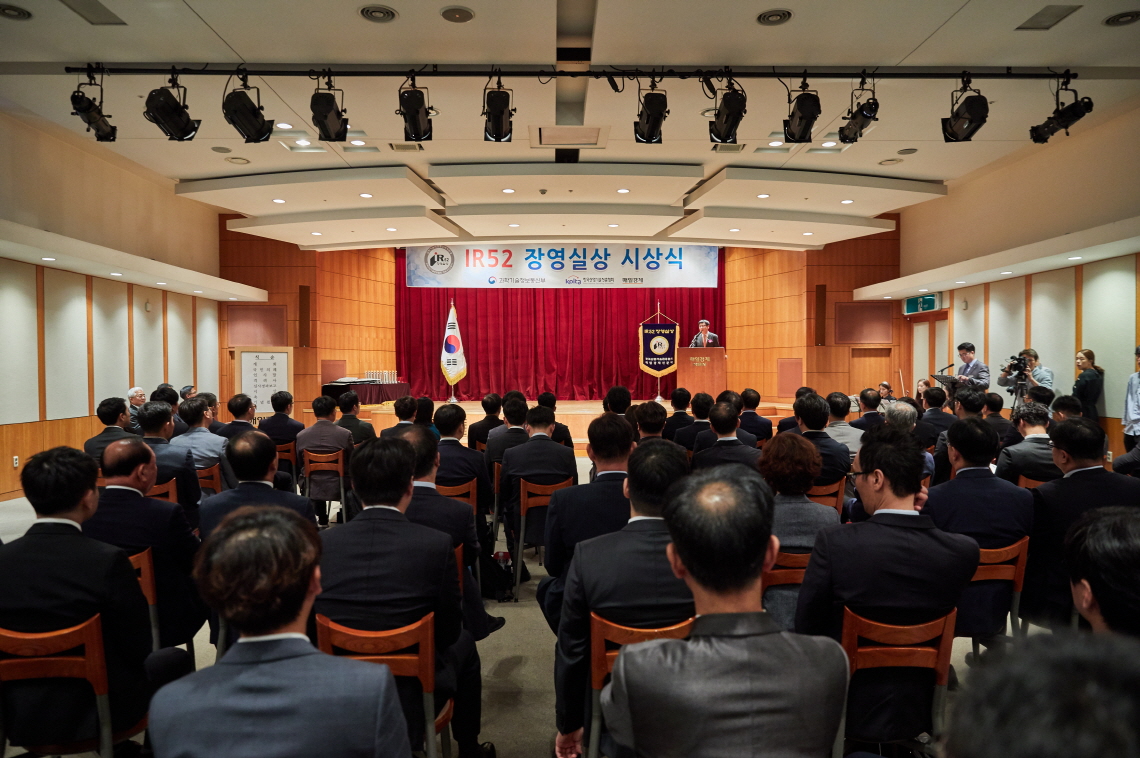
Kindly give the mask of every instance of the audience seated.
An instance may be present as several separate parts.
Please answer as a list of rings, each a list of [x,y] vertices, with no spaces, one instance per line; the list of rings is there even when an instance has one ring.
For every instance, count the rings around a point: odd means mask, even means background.
[[[1071,396],[1062,396],[1058,399],[1052,389],[1040,385],[1031,387],[1027,391],[1025,401],[1041,404],[1048,410],[1055,406],[1055,400],[1061,400],[1060,405],[1055,409],[1050,411],[1046,432],[1050,431],[1055,421],[1063,420],[1067,417],[1081,417],[1082,407],[1079,400]],[[1002,448],[1012,446],[1021,442],[1024,437],[1018,432],[1016,422],[1012,422],[1011,427],[1002,438]]]
[[[972,417],[957,421],[948,431],[948,456],[956,478],[930,489],[927,500],[921,510],[940,530],[972,537],[983,550],[1008,547],[1030,533],[1033,523],[1033,498],[1030,492],[995,476],[988,467],[1000,443],[996,428],[981,418]],[[1008,581],[971,582],[959,601],[955,635],[986,638],[1004,633],[1012,599],[1012,584]]]
[[[897,402],[885,411],[884,416],[886,424],[910,434],[917,439],[916,431],[918,414],[916,409],[909,404]],[[935,470],[935,464],[933,456],[923,448],[923,462],[922,478],[932,476]]]
[[[500,510],[504,514],[509,536],[513,544],[519,525],[520,482],[524,479],[532,484],[549,485],[572,479],[574,484],[578,484],[578,470],[573,450],[553,442],[549,435],[554,423],[554,413],[549,408],[537,406],[526,412],[526,429],[529,439],[522,444],[511,447],[503,452],[500,491]],[[526,542],[538,544],[545,530],[544,511],[537,511],[534,517],[528,517],[528,534],[523,536]]]
[[[783,434],[775,437],[764,449],[764,454],[759,461],[759,470],[765,481],[775,492],[772,533],[779,541],[780,553],[810,553],[820,529],[840,524],[839,515],[835,508],[812,501],[805,495],[819,476],[822,464],[819,450],[807,439],[799,435]],[[764,608],[781,629],[794,630],[799,587],[795,585],[781,585],[765,590],[763,598]]]
[[[649,440],[630,453],[628,477],[623,477],[622,490],[628,496],[627,523],[617,531],[581,541],[573,548],[573,557],[566,572],[566,589],[556,630],[558,637],[554,672],[556,697],[557,755],[571,756],[585,752],[582,745],[589,740],[584,728],[590,717],[590,612],[595,612],[612,623],[639,628],[657,628],[677,624],[695,615],[692,594],[687,585],[672,573],[665,550],[671,539],[661,515],[667,489],[688,474],[688,460],[683,449],[666,441]],[[617,420],[610,413],[600,418]]]
[[[962,419],[974,417],[981,418],[986,405],[986,397],[984,392],[968,387],[963,387],[958,391],[955,399],[953,412],[956,419]],[[948,441],[948,433],[949,427],[945,430],[941,431],[936,442],[934,453],[936,457],[946,452]]]
[[[850,402],[848,396],[841,392],[833,392],[828,395],[826,399],[829,411],[829,421],[824,431],[837,442],[847,447],[852,461],[861,444],[861,440],[864,430],[856,428],[847,422],[846,418],[850,411]]]
[[[882,402],[882,398],[878,391],[867,387],[859,393],[858,401],[860,416],[851,422],[851,426],[864,431],[874,426],[884,424],[884,418],[879,409]]]
[[[698,392],[692,399],[691,406],[694,418],[692,422],[675,430],[673,441],[690,451],[694,450],[697,434],[710,430],[709,413],[714,404],[712,396],[706,393]]]
[[[340,624],[363,630],[390,630],[414,623],[434,612],[436,659],[436,708],[438,712],[452,696],[456,700],[451,725],[461,758],[495,755],[491,743],[479,744],[481,701],[481,679],[479,655],[471,633],[462,629],[461,596],[451,536],[410,520],[404,515],[412,501],[416,455],[411,443],[399,438],[382,438],[363,445],[351,459],[352,483],[363,505],[362,513],[347,524],[322,532],[323,554],[320,559],[321,593],[315,602],[315,611]],[[418,681],[401,678],[397,683],[413,749],[422,741],[423,727],[422,699]]]
[[[206,498],[201,505],[200,533],[203,541],[209,536],[226,516],[239,508],[247,506],[277,506],[293,510],[310,523],[317,524],[311,499],[296,494],[275,489],[272,484],[279,465],[275,443],[259,430],[250,430],[231,438],[226,450],[226,457],[238,481],[238,485],[234,488]]]
[[[698,432],[694,442],[693,449],[694,454],[711,447],[718,442],[719,437],[715,429],[711,428]],[[736,392],[729,390],[725,390],[716,397],[716,403],[728,403],[732,405],[737,417],[743,412],[743,402],[741,396]],[[756,436],[738,427],[733,435],[748,448],[756,449],[757,440]]]
[[[417,408],[413,423],[423,426],[429,429],[437,440],[440,438],[440,434],[434,425],[432,421],[434,410],[434,404],[432,400],[424,395],[416,399]]]
[[[127,429],[133,421],[126,401],[121,398],[107,398],[100,402],[96,414],[100,421],[105,425],[105,429],[97,435],[84,442],[84,451],[89,455],[101,466],[102,454],[104,450],[111,442],[127,439],[137,439],[138,437]]]
[[[484,456],[489,476],[494,477],[494,463],[501,463],[506,450],[525,443],[529,439],[525,426],[528,409],[525,401],[513,397],[504,400],[503,411],[506,423],[491,431],[503,430],[498,434],[492,434],[489,438]]]
[[[161,647],[169,647],[190,642],[206,620],[206,609],[199,598],[191,578],[192,563],[201,541],[194,535],[181,505],[144,496],[154,484],[157,472],[154,451],[139,438],[115,442],[104,451],[103,473],[108,486],[100,494],[97,512],[82,524],[83,535],[121,548],[131,555],[150,548],[153,558]]]
[[[913,428],[913,433],[920,445],[925,449],[929,448],[935,445],[938,436],[940,432],[936,427],[923,419],[923,408],[919,401],[909,396],[905,396],[897,399],[897,403],[904,403],[911,406],[916,412],[915,420]]]
[[[826,634],[837,640],[841,638],[843,606],[875,622],[903,625],[922,623],[944,616],[954,609],[979,564],[979,547],[972,538],[939,530],[929,516],[916,512],[915,499],[921,488],[923,452],[910,434],[887,423],[868,430],[855,460],[856,486],[870,520],[819,531],[801,588],[796,615],[796,631],[803,634]],[[868,742],[908,740],[932,729],[933,671],[920,669],[880,668],[855,672],[848,693],[846,732],[850,739]]]
[[[1088,510],[1106,506],[1140,506],[1140,480],[1107,471],[1102,465],[1106,433],[1090,419],[1077,418],[1058,422],[1050,433],[1053,460],[1065,476],[1041,485],[1033,490],[1035,510],[1024,589],[1021,602],[1021,617],[1038,625],[1061,627],[1069,625],[1073,607],[1069,580],[1063,561],[1063,541],[1070,527]]]
[[[291,758],[295,756],[408,756],[411,749],[394,679],[387,666],[321,654],[303,635],[316,597],[321,591],[321,542],[312,523],[283,508],[242,508],[225,519],[202,549],[196,575],[202,597],[229,625],[240,632],[241,638],[218,663],[163,688],[155,697],[150,711],[150,735],[158,758],[212,758],[223,755],[238,758]]]
[[[435,411],[434,423],[441,435],[438,445],[440,462],[436,477],[436,484],[447,487],[465,485],[473,479],[477,481],[477,493],[478,515],[476,522],[477,529],[485,526],[485,517],[493,512],[494,500],[493,484],[487,470],[483,454],[461,444],[460,440],[464,435],[466,412],[459,404],[445,404]],[[494,548],[488,540],[488,549]],[[485,538],[480,532],[480,540]]]
[[[740,393],[743,409],[740,415],[740,428],[755,436],[759,442],[770,439],[773,435],[773,425],[771,421],[758,414],[757,409],[761,400],[760,394],[755,389],[747,388]]]
[[[192,528],[199,527],[199,506],[202,494],[191,451],[173,448],[168,444],[173,432],[173,414],[170,406],[164,402],[148,401],[137,411],[136,420],[143,434],[143,440],[155,453],[157,468],[156,484],[164,484],[174,478],[176,484],[178,499]]]
[[[758,754],[827,756],[839,727],[847,675],[847,661],[837,643],[822,637],[805,637],[782,630],[761,608],[761,572],[773,565],[780,543],[772,534],[772,494],[756,471],[733,464],[696,473],[672,487],[663,512],[672,542],[665,547],[673,572],[691,588],[697,618],[687,640],[657,640],[624,647],[614,664],[612,680],[601,695],[606,727],[614,740],[644,756],[730,756]]]
[[[983,411],[983,417],[986,422],[993,426],[999,437],[999,441],[1012,429],[1012,424],[1010,420],[1002,416],[1002,411],[1004,404],[1004,400],[1000,394],[991,392],[985,394],[985,405]]]
[[[199,398],[192,398],[183,402],[180,408],[183,419],[189,428],[183,435],[173,438],[168,445],[176,450],[185,450],[190,452],[196,468],[200,470],[219,465],[224,489],[233,488],[238,483],[224,455],[228,442],[227,438],[210,433],[206,427],[211,419],[206,400]],[[216,494],[210,490],[209,494]]]
[[[799,425],[794,415],[784,418],[779,421],[777,425],[777,433],[792,432],[800,435]],[[808,394],[816,394],[815,390],[810,387],[804,386],[797,389],[794,396],[794,401]]]
[[[813,393],[804,395],[795,401],[793,408],[802,435],[819,450],[823,466],[815,482],[815,486],[831,484],[845,477],[851,467],[852,457],[847,447],[834,439],[824,431],[828,424],[830,409],[828,403],[820,396]]]
[[[674,411],[668,418],[662,431],[662,435],[665,439],[672,440],[677,431],[692,424],[695,420],[686,412],[692,399],[692,395],[687,389],[679,387],[671,392],[670,403]]]
[[[251,398],[242,392],[230,398],[227,404],[227,410],[234,420],[214,431],[212,420],[210,431],[228,439],[247,431],[257,428],[255,424],[256,406]],[[216,416],[216,411],[211,407],[211,414]]]
[[[197,390],[194,385],[184,385],[179,391],[179,395],[182,401],[194,398],[198,396]],[[171,386],[170,384],[165,386]]]
[[[1068,570],[1074,606],[1096,633],[1114,632],[1140,638],[1140,507],[1114,506],[1087,511],[1070,528],[1065,541],[1064,563]]]
[[[354,445],[351,431],[335,425],[337,409],[336,400],[327,396],[320,396],[311,403],[316,423],[299,432],[296,438],[298,464],[303,467],[302,456],[303,451],[325,455],[344,450],[344,469],[347,475]],[[307,495],[312,501],[321,526],[329,525],[328,501],[342,499],[342,485],[335,471],[318,471],[310,475],[305,473],[307,480]],[[346,498],[351,488],[346,475],[343,489]],[[341,502],[342,512],[348,509],[348,503]]]
[[[274,415],[261,420],[257,428],[270,437],[276,445],[285,445],[295,441],[298,433],[306,427],[302,422],[292,419],[294,400],[292,394],[286,391],[278,391],[271,396],[271,403],[274,411]]]
[[[952,712],[945,747],[946,758],[1102,758],[1140,755],[1140,642],[1118,635],[1036,635],[1015,648],[1002,659],[971,673],[970,684],[959,693]]]
[[[506,417],[506,404],[512,400],[520,401],[527,408],[527,400],[524,394],[517,390],[512,390],[505,393],[502,398],[504,417]],[[510,429],[510,421],[506,418],[506,423],[500,424],[491,429],[488,433],[487,442],[489,447],[491,440],[501,435],[507,433]],[[606,402],[603,399],[603,408]]]
[[[1049,403],[1042,403],[1052,408],[1052,418],[1054,422],[1083,417],[1083,406],[1078,398],[1072,395],[1064,395],[1056,397]]]
[[[500,426],[504,423],[499,417],[502,407],[503,400],[497,393],[489,393],[482,399],[481,404],[485,415],[483,419],[472,423],[467,428],[467,445],[470,449],[477,450],[477,443],[481,443],[486,446],[488,439],[488,433],[493,429]]]
[[[747,445],[738,438],[739,417],[737,408],[730,402],[718,402],[709,413],[709,418],[715,438],[714,443],[694,453],[692,464],[693,471],[713,467],[727,463],[740,463],[754,468],[761,455],[761,450],[755,447],[755,443]]]
[[[218,420],[219,413],[218,410],[218,401],[217,396],[213,393],[203,392],[196,395],[205,400],[211,412],[211,421],[207,428],[212,433],[217,434],[221,434],[221,430],[228,425]]]
[[[1063,474],[1053,461],[1052,447],[1047,430],[1050,422],[1048,407],[1035,402],[1026,402],[1012,412],[1012,427],[1021,441],[1002,448],[999,454],[995,473],[999,477],[1017,485],[1021,476],[1037,481],[1043,482],[1061,478]]]
[[[947,399],[946,392],[940,387],[931,387],[922,392],[922,401],[926,411],[922,415],[921,420],[933,426],[939,434],[949,428],[957,418],[943,410]]]
[[[551,439],[557,443],[572,447],[573,443],[572,437],[567,426],[556,421],[551,434]],[[536,399],[537,405],[547,407],[552,411],[556,411],[556,398],[553,392],[542,392]]]
[[[545,566],[549,576],[540,581],[535,597],[551,629],[557,634],[562,606],[566,570],[574,554],[576,545],[585,540],[621,530],[630,519],[630,503],[624,491],[629,457],[635,445],[629,424],[615,414],[607,413],[594,419],[588,427],[587,455],[596,467],[596,478],[592,482],[556,491],[552,496],[545,523]]]
[[[607,411],[623,417],[632,403],[632,397],[630,391],[625,386],[617,385],[611,387],[603,400],[603,406]]]
[[[133,387],[129,389],[127,398],[128,406],[128,411],[132,420],[127,430],[134,434],[141,436],[143,432],[137,423],[137,413],[139,408],[147,402],[147,396],[145,390],[140,387]]]
[[[396,436],[411,444],[416,455],[412,499],[404,514],[409,521],[446,533],[451,538],[452,550],[461,546],[464,565],[462,590],[465,625],[477,642],[504,625],[503,618],[490,618],[484,609],[480,590],[470,569],[478,564],[481,547],[475,526],[475,515],[469,504],[441,495],[436,488],[436,477],[440,460],[437,440],[424,425],[414,424],[401,429]]]
[[[189,669],[186,652],[166,650],[153,654],[147,604],[126,553],[115,546],[84,536],[81,525],[95,514],[98,508],[97,465],[91,457],[73,448],[58,447],[31,456],[19,474],[23,491],[36,513],[36,520],[24,536],[0,547],[0,628],[16,632],[41,633],[77,626],[99,613],[107,673],[112,726],[116,732],[130,729],[146,715],[152,689]],[[28,746],[67,743],[96,738],[96,704],[89,685],[81,680],[40,679],[4,683],[1,694],[6,737],[11,745]]]
[[[185,433],[189,428],[187,424],[179,415],[181,397],[169,384],[162,384],[149,396],[149,401],[158,401],[168,403],[172,408],[174,423],[174,431],[171,438],[178,437]]]
[[[667,417],[667,412],[662,404],[652,401],[639,405],[636,420],[639,434],[638,443],[648,439],[663,438],[663,432]]]
[[[393,405],[393,410],[397,420],[396,424],[381,431],[380,436],[387,437],[394,434],[405,425],[413,423],[418,409],[418,404],[415,397],[408,395],[395,399]]]
[[[372,423],[359,420],[360,402],[356,391],[349,390],[341,395],[336,401],[343,416],[335,425],[350,430],[355,445],[376,437],[376,433]]]

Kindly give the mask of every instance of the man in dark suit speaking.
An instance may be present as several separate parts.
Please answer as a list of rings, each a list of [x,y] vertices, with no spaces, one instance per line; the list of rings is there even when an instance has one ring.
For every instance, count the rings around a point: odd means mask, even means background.
[[[710,322],[703,319],[699,321],[699,331],[693,338],[689,347],[720,347],[719,336],[709,330]]]

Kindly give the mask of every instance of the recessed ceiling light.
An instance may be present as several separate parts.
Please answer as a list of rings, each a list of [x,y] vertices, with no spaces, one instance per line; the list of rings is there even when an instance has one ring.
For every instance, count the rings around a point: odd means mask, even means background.
[[[239,298],[233,297],[227,298],[232,301],[235,301]]]
[[[195,294],[203,294],[203,291],[199,291],[195,290],[194,293]]]
[[[883,299],[892,299],[892,296],[884,296]]]
[[[273,199],[272,202],[274,203],[281,204],[285,203],[285,199]]]
[[[619,226],[618,224],[609,224],[608,226],[611,228],[615,228]]]
[[[889,158],[879,162],[879,165],[895,165],[903,162],[903,159],[895,158]]]
[[[630,192],[630,190],[628,189],[622,188],[624,189],[619,189],[616,191],[620,194],[626,194]]]
[[[1003,271],[1002,270],[1001,275],[1010,275],[1014,273],[1015,272],[1009,271]]]
[[[774,140],[776,141],[771,141],[767,144],[772,147],[779,147],[783,145],[783,141]]]
[[[762,199],[766,199],[770,197],[770,195],[768,194],[761,194],[757,195],[757,198]]]
[[[291,129],[293,128],[291,124],[286,123],[282,122],[276,123],[276,127],[282,129]]]
[[[112,276],[121,277],[123,273],[113,272],[109,274]]]
[[[449,6],[441,10],[441,16],[446,20],[455,23],[465,23],[470,21],[474,16],[474,12],[466,7],[458,6]]]
[[[811,232],[806,232],[802,234],[804,235],[802,236],[811,236],[814,234]]]
[[[349,143],[356,146],[362,146],[366,144],[365,141],[361,140],[353,140]]]
[[[515,192],[515,190],[510,188],[505,188],[501,191],[506,194],[511,194]]]
[[[1071,256],[1073,257],[1068,257],[1068,260],[1081,260],[1083,256]],[[47,260],[49,259],[44,259]]]
[[[210,149],[217,153],[224,154],[231,153],[232,149],[227,147],[221,146],[215,146]]]
[[[322,233],[318,232],[312,232],[311,235],[314,236],[322,236]]]
[[[165,286],[168,284],[165,282],[156,282],[156,285],[161,286]]]
[[[520,225],[516,223],[511,223],[513,224],[508,224],[508,227],[515,228],[519,227]]]
[[[929,289],[919,289],[918,291],[921,293],[929,292]]]
[[[385,229],[390,232],[394,232],[397,231],[397,228],[389,227]]]
[[[373,195],[368,193],[361,193],[359,196],[363,198],[369,199],[373,197]]]
[[[959,284],[966,284],[966,282],[964,281],[957,281],[954,283]]]
[[[831,147],[835,147],[837,143],[833,141],[826,141],[822,143],[822,147],[830,148]]]
[[[897,152],[898,155],[911,155],[917,153],[918,150],[915,148],[905,148],[898,151]]]
[[[840,201],[843,204],[851,204],[855,201],[848,199]]]
[[[42,257],[41,260],[46,261],[54,261],[57,259],[53,257]]]
[[[729,229],[729,232],[738,232],[741,230],[738,228],[733,228]]]
[[[309,140],[303,139],[298,139],[294,142],[300,146],[308,146],[311,144]]]
[[[229,157],[224,159],[224,160],[233,164],[240,165],[246,165],[250,163],[250,160],[243,157]]]

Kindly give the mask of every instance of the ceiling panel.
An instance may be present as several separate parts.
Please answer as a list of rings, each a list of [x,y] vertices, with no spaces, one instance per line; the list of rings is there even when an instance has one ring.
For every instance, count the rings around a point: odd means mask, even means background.
[[[800,244],[816,246],[895,229],[894,221],[862,218],[832,214],[803,213],[737,208],[707,207],[694,212],[670,227],[665,234],[670,237],[698,237],[711,240],[718,240],[723,244],[763,245],[764,240],[787,245]]]
[[[554,207],[541,204],[497,205],[457,206],[448,210],[448,217],[476,238],[508,239],[515,235],[524,238],[535,239],[541,237],[582,237],[596,239],[633,236],[642,237],[654,236],[683,215],[681,208],[662,206],[634,206],[582,204],[567,204]],[[509,224],[519,224],[516,229]]]
[[[462,233],[459,229],[427,208],[410,206],[406,207],[346,210],[301,213],[230,220],[226,223],[229,229],[300,245],[314,245],[349,244],[364,240],[375,240],[390,245],[425,239],[455,238]]]
[[[591,203],[672,205],[679,202],[684,194],[705,175],[702,166],[600,163],[548,164],[476,164],[432,166],[428,177],[458,205],[495,203]]]

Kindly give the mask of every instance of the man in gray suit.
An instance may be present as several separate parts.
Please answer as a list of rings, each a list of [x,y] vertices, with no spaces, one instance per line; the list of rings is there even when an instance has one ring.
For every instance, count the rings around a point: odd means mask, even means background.
[[[237,480],[224,453],[229,439],[212,433],[208,429],[209,423],[213,420],[206,399],[195,397],[183,402],[178,409],[182,419],[189,427],[185,433],[171,439],[168,447],[182,451],[190,451],[196,468],[200,470],[219,465],[223,483],[223,489],[231,489],[237,486]],[[217,494],[208,488],[208,494]]]
[[[346,476],[342,487],[336,471],[317,471],[310,476],[305,474],[311,480],[304,491],[312,501],[321,526],[328,526],[329,518],[327,501],[341,501],[342,497],[350,500],[351,485],[347,480],[347,473],[354,445],[352,431],[336,425],[337,403],[330,396],[320,396],[311,403],[316,423],[297,433],[296,446],[299,466],[303,469],[302,452],[325,455],[345,450],[344,469]],[[355,500],[352,505],[341,502],[342,513],[348,508],[353,509],[351,515],[355,515]]]
[[[968,342],[963,342],[957,346],[958,353],[964,365],[958,367],[956,376],[961,386],[968,386],[983,392],[990,386],[990,370],[988,366],[975,358],[975,346]]]
[[[149,730],[155,756],[187,758],[289,758],[302,755],[402,757],[410,754],[406,725],[393,677],[388,667],[320,653],[304,634],[315,598],[321,591],[320,569],[321,543],[315,526],[292,511],[277,507],[242,507],[224,520],[203,547],[196,575],[200,593],[207,603],[242,634],[239,640],[217,664],[163,687],[151,701]]]
[[[658,640],[624,647],[615,664],[612,680],[601,696],[607,729],[616,741],[641,755],[686,757],[757,754],[757,745],[764,745],[763,754],[825,756],[831,748],[838,731],[847,681],[847,659],[836,641],[784,632],[761,608],[761,571],[773,567],[780,543],[772,534],[773,494],[758,473],[738,463],[697,472],[673,488],[663,514],[672,540],[666,549],[673,573],[691,588],[698,617],[687,640]]]
[[[995,474],[1000,478],[1018,485],[1021,476],[1041,482],[1061,479],[1062,473],[1053,460],[1052,447],[1048,433],[1050,418],[1048,408],[1040,403],[1026,401],[1012,413],[1012,423],[1022,437],[1022,442],[1002,448],[998,456]]]

